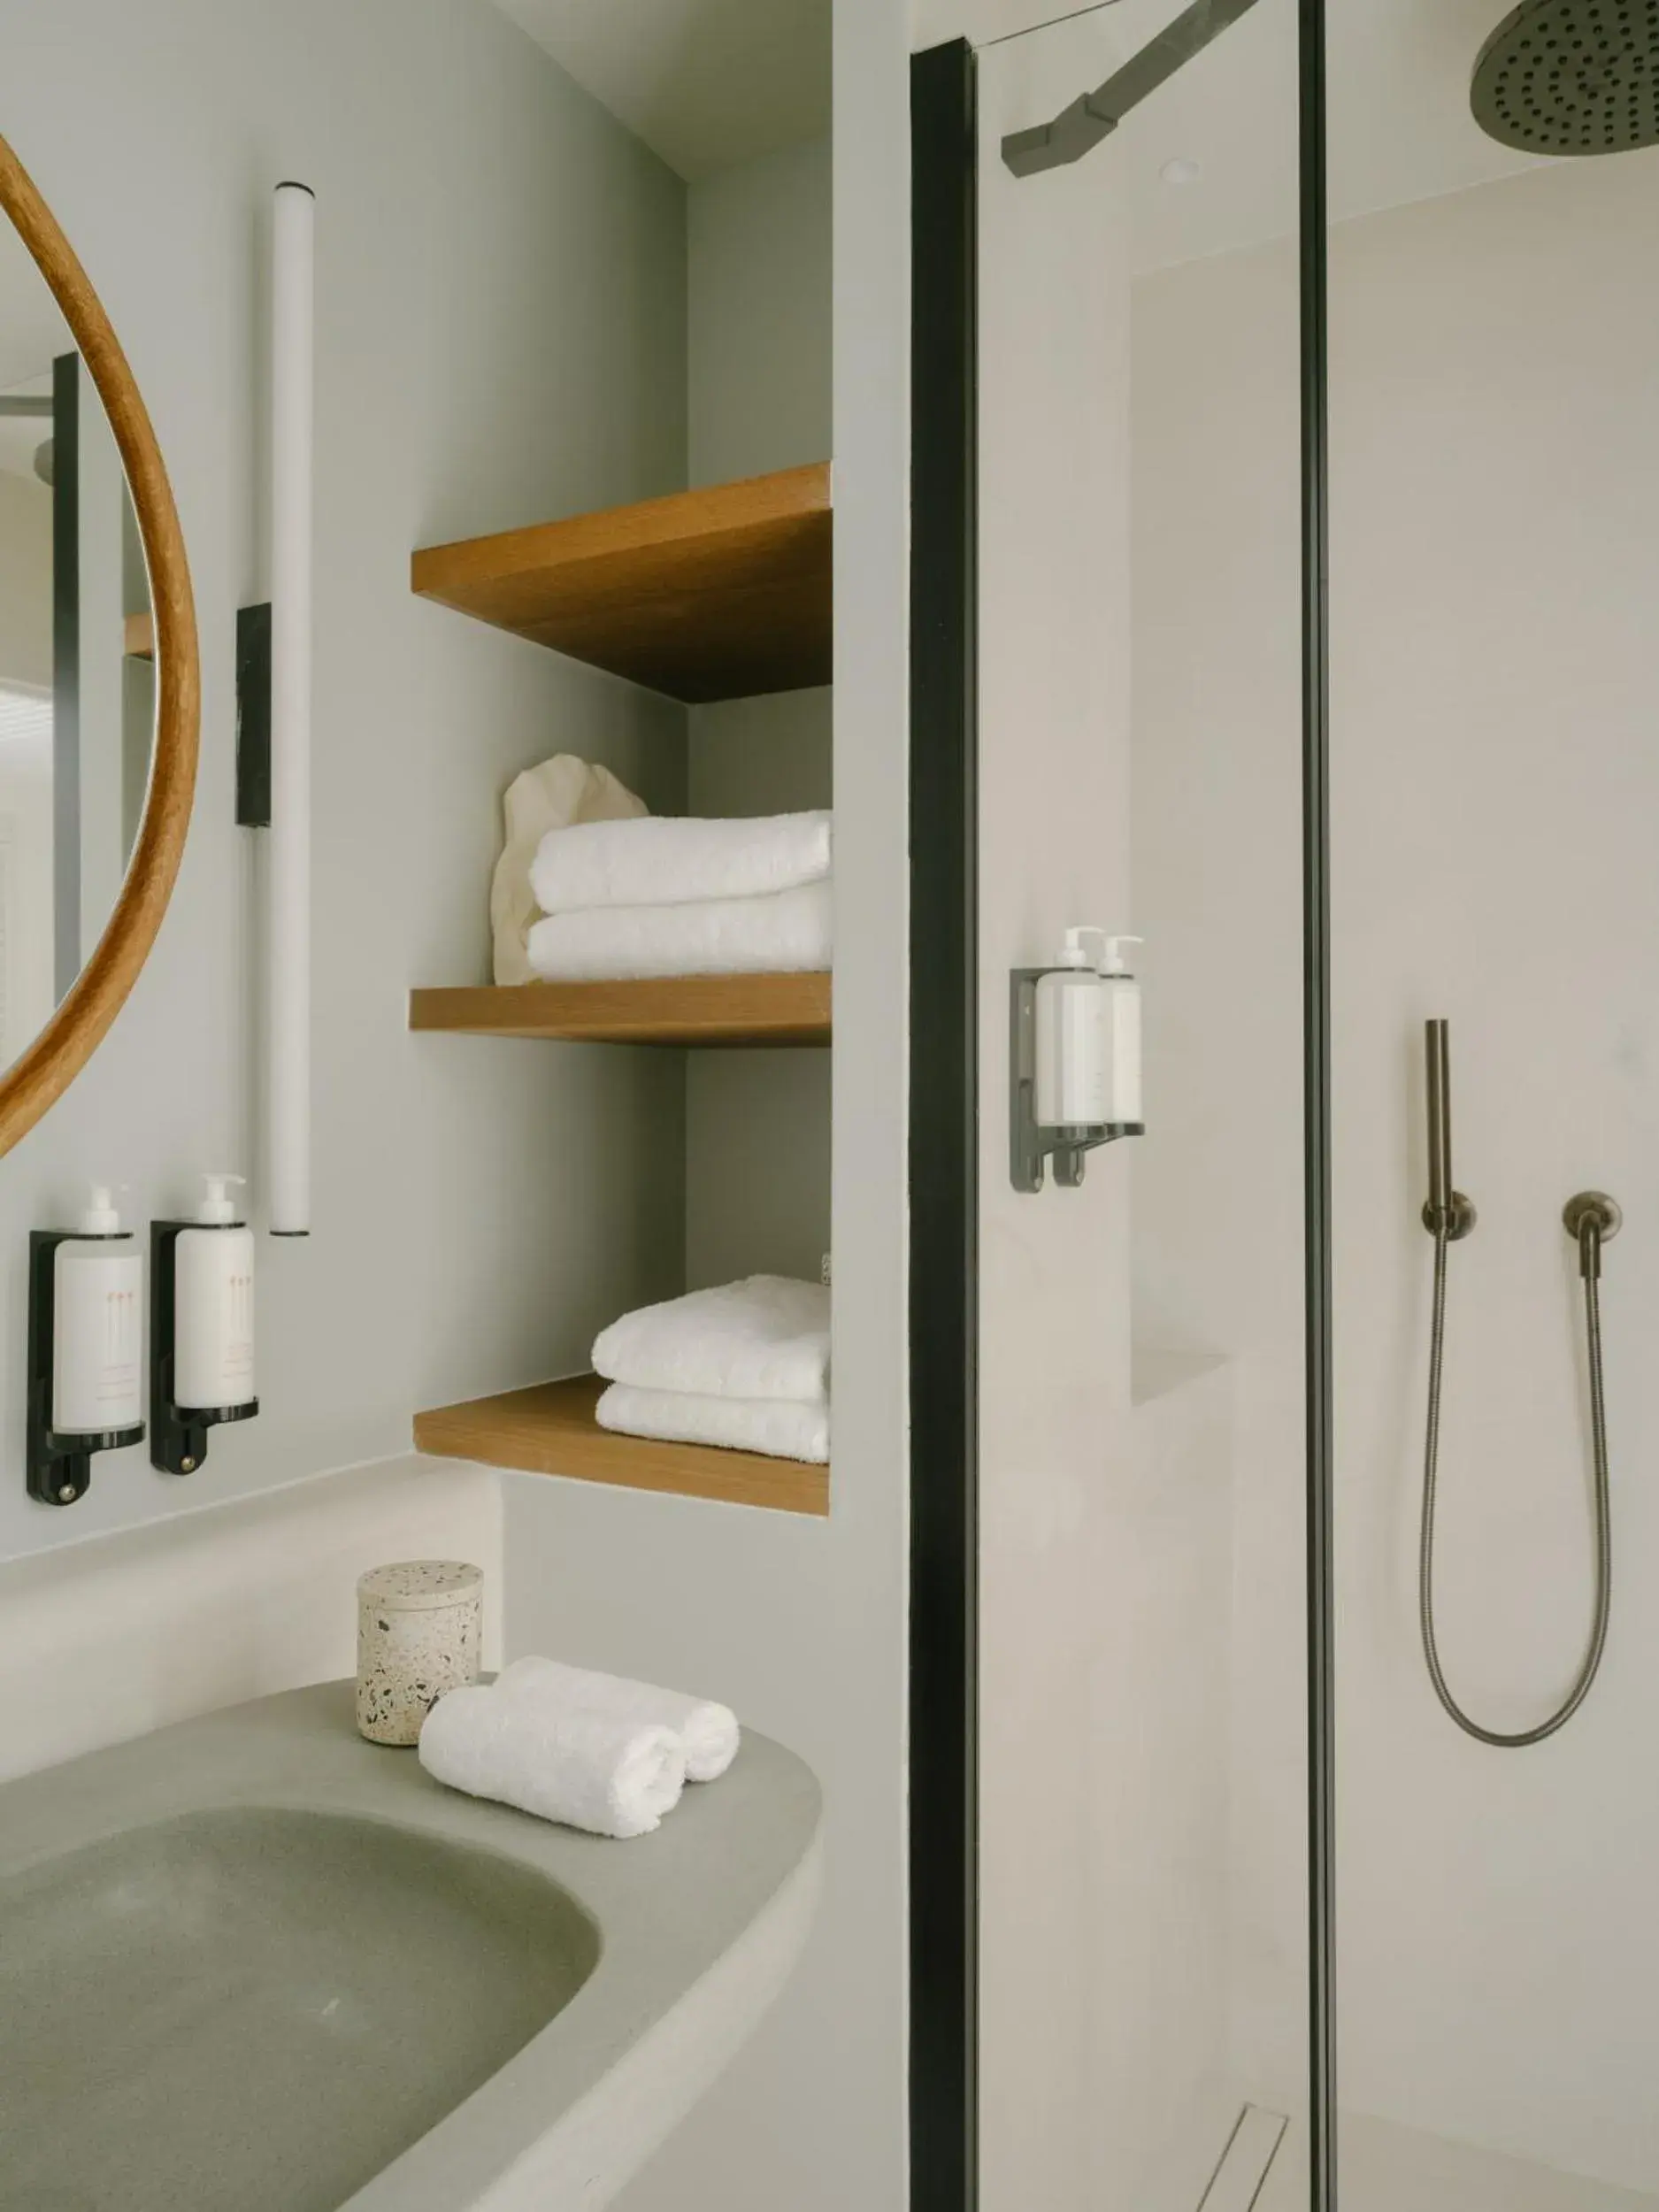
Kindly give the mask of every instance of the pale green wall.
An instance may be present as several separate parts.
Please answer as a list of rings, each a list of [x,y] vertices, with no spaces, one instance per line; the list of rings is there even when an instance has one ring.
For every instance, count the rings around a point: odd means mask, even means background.
[[[682,715],[657,700],[411,596],[407,561],[415,545],[672,489],[685,476],[685,188],[485,0],[9,0],[0,18],[7,131],[100,288],[155,420],[180,505],[196,585],[204,682],[203,750],[196,812],[177,890],[153,956],[112,1033],[64,1100],[0,1166],[0,1554],[18,1554],[407,1448],[413,1409],[580,1366],[603,1318],[679,1284],[683,1263],[683,1085],[670,1056],[409,1035],[404,1005],[411,983],[483,979],[500,788],[517,769],[565,746],[608,760],[662,807],[683,803]],[[314,1233],[306,1243],[260,1240],[260,1419],[218,1435],[204,1476],[184,1484],[154,1472],[142,1447],[100,1459],[89,1499],[63,1514],[26,1499],[21,1464],[27,1231],[63,1219],[88,1176],[127,1183],[135,1216],[176,1212],[205,1168],[248,1168],[255,1148],[257,911],[255,837],[233,821],[234,609],[259,595],[262,247],[270,186],[294,173],[318,196]]]

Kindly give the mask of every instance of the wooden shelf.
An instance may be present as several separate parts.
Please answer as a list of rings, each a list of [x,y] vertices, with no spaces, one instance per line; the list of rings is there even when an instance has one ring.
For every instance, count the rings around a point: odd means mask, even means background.
[[[829,1468],[739,1451],[627,1437],[600,1428],[593,1409],[604,1384],[592,1375],[540,1385],[418,1414],[414,1422],[414,1445],[422,1453],[519,1471],[816,1516],[828,1513]]]
[[[692,704],[828,684],[832,671],[832,514],[829,465],[820,464],[419,551],[412,557],[411,584],[416,593]]]
[[[411,1030],[587,1041],[727,1047],[827,1045],[831,1037],[831,976],[827,971],[494,987],[421,988],[410,994]]]

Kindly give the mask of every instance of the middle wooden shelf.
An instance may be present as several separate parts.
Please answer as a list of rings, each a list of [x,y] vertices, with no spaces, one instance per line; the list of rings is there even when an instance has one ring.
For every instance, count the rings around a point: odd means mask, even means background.
[[[424,1032],[445,1031],[495,1036],[689,1046],[824,1046],[830,1041],[832,979],[827,971],[415,989],[410,995],[410,1028]]]

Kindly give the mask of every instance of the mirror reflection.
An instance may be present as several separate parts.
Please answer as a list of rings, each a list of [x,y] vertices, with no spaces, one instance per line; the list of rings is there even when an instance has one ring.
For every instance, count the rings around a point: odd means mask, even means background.
[[[27,1048],[75,981],[110,920],[142,816],[155,718],[154,640],[146,571],[133,509],[111,426],[54,296],[18,235],[0,222],[0,1068],[11,1064]]]

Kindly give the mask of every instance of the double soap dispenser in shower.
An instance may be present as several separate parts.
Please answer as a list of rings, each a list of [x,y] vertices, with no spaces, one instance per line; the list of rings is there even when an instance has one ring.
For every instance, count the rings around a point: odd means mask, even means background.
[[[158,1470],[180,1476],[196,1472],[207,1455],[207,1431],[215,1425],[252,1418],[258,1411],[254,1368],[254,1240],[229,1193],[240,1177],[213,1173],[205,1179],[205,1194],[193,1219],[151,1223],[150,1279],[151,1461]]]
[[[1045,1159],[1053,1157],[1056,1183],[1072,1188],[1083,1181],[1086,1152],[1117,1138],[1142,1133],[1141,998],[1139,983],[1128,967],[1125,949],[1142,941],[1086,926],[1066,929],[1057,962],[1051,967],[1012,971],[1010,1009],[1010,1175],[1016,1190],[1032,1194],[1042,1188]]]

